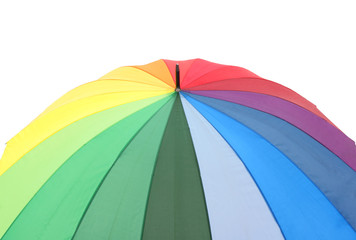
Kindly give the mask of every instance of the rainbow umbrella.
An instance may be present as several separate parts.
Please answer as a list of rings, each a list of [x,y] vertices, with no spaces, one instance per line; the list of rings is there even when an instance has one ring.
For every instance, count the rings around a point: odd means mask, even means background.
[[[121,67],[94,81],[75,88],[56,101],[12,139],[8,143],[0,163],[0,239],[43,239],[47,240],[66,239],[119,239],[186,240],[213,239],[217,240],[244,239],[356,239],[356,148],[354,142],[344,134],[311,103],[290,89],[262,78],[243,68],[217,64],[199,59],[184,61],[161,60],[142,66]]]

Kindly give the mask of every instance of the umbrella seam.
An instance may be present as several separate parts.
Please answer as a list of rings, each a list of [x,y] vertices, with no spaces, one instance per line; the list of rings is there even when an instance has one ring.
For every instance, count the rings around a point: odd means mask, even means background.
[[[70,101],[69,101],[58,106],[56,108],[52,109],[47,112],[46,111],[50,106],[47,108],[38,116],[27,125],[29,125],[30,124],[37,119],[59,108],[66,105],[74,102],[92,97],[95,97],[105,95],[120,93],[139,92],[151,92],[149,91],[156,92],[162,91],[166,92],[170,90],[166,89],[155,89],[157,90],[152,89],[150,90],[128,90],[124,91],[106,92],[87,96]],[[118,81],[113,79],[108,81]],[[117,80],[120,81],[127,81],[125,80]],[[104,80],[99,80],[102,81],[106,81]],[[64,96],[63,94],[62,98]],[[97,81],[99,81],[98,79]],[[153,86],[152,84],[151,86]]]
[[[52,136],[63,129],[76,122],[85,118],[93,115],[110,109],[127,104],[143,100],[160,96],[165,94],[161,94],[159,95],[150,97],[136,100],[131,102],[124,103],[119,105],[112,106],[108,108],[100,110],[96,112],[91,113],[88,115],[82,117],[70,123],[62,128],[47,136],[37,144],[27,151],[22,155],[10,166],[6,169],[4,173],[20,160],[24,156],[40,144],[44,141]],[[32,122],[29,124],[23,129],[20,132],[29,126]],[[107,93],[110,94],[116,94],[114,93]],[[170,93],[164,93],[167,94],[172,94]],[[35,121],[36,119],[32,120]],[[2,175],[1,173],[0,177]],[[63,106],[65,106],[64,104]]]
[[[108,129],[116,124],[120,121],[124,119],[125,118],[123,118],[109,126],[102,131],[86,142],[81,146],[62,163],[48,178],[41,186],[26,204],[19,213],[16,217],[12,222],[4,233],[2,237],[3,238],[9,230],[14,223],[18,218],[27,206],[33,199],[38,193],[40,190],[50,179],[57,171],[59,169],[66,163],[68,159],[69,159],[81,149],[88,144],[91,140],[95,138]],[[144,108],[142,108],[137,111],[125,117],[126,118],[139,111],[143,109]],[[159,100],[157,101],[150,104],[150,105],[158,102]],[[162,100],[161,98],[160,100]]]
[[[317,114],[312,112],[312,111],[302,106],[301,105],[284,98],[282,98],[278,96],[264,93],[258,92],[249,91],[243,90],[205,90],[195,90],[185,89],[186,92],[201,91],[229,91],[244,92],[248,92],[265,95],[274,97],[287,101],[305,109],[306,110],[322,118],[328,122],[336,128],[338,129],[337,126],[332,123],[317,107],[317,106],[312,103],[311,102],[300,95],[299,94],[297,95],[301,97],[309,103],[311,104],[311,105],[320,115]],[[256,79],[254,78],[235,78],[238,79]],[[221,81],[228,80],[235,80],[233,79],[224,79]],[[206,84],[201,84],[203,85],[199,85],[197,86],[202,86]],[[208,82],[207,84],[209,84]]]
[[[259,136],[270,145],[274,148],[287,159],[288,159],[291,164],[297,169],[298,169],[301,174],[314,186],[317,191],[319,191],[326,200],[339,214],[345,221],[349,226],[349,227],[355,231],[355,230],[342,214],[339,211],[326,196],[315,184],[296,164],[287,156],[277,147],[260,134],[254,130],[237,120],[222,112],[206,104],[199,101],[199,100],[195,100],[221,113],[222,114],[223,114],[242,125]],[[225,141],[229,143],[220,133],[215,127],[214,127],[225,140]],[[239,156],[237,152],[234,150],[237,155]],[[208,119],[207,122],[208,120],[210,124],[210,122]],[[212,126],[214,125],[212,124],[211,124]],[[262,191],[261,194],[263,194]]]
[[[142,225],[141,230],[141,240],[143,239],[144,231],[144,227],[146,222],[147,210],[149,199],[151,192],[152,187],[152,183],[156,170],[157,162],[157,158],[159,151],[159,150],[158,151],[155,160],[152,173],[151,176],[150,183],[146,200],[145,209]],[[168,118],[163,133],[158,149],[159,149],[161,148],[163,140],[164,133],[166,132],[168,121],[169,117]],[[170,110],[169,116],[170,116],[172,112],[173,108],[173,104]]]
[[[139,66],[132,66],[132,67],[142,71],[150,75],[166,84],[167,86],[172,87],[172,86],[168,84],[168,83],[164,81],[160,78],[149,72],[143,69],[139,68]],[[168,71],[169,73],[169,70],[166,64],[165,63],[163,64],[167,67],[166,68]],[[174,80],[172,77],[172,82],[174,86]],[[171,75],[170,73],[169,75]]]
[[[185,110],[182,103],[181,103],[182,105],[184,116],[187,122],[189,133],[192,143],[195,155],[195,164],[196,162],[198,172],[200,185],[202,189],[203,198],[204,202],[205,209],[207,220],[208,222],[210,239],[214,239],[212,237],[212,235],[210,220],[209,213],[205,194],[204,187],[201,174],[200,167],[196,151],[194,146],[194,142],[192,136],[192,134],[190,130],[189,123],[186,116]],[[179,94],[180,98],[181,98],[184,96],[181,94]]]
[[[271,207],[261,189],[259,185],[256,181],[254,177],[251,173],[249,169],[245,164],[241,157],[231,145],[227,140],[205,116],[196,108],[192,105],[201,115],[216,131],[225,141],[231,148],[241,161],[244,166],[251,177],[251,178],[255,184],[264,200],[270,212],[277,224],[279,228],[284,239],[286,239],[285,235],[282,230],[278,220],[277,219]],[[195,100],[211,108],[213,108],[208,105],[203,103],[198,100]],[[187,97],[183,95],[190,104],[191,104]],[[215,110],[220,112],[220,111],[215,109]]]
[[[222,66],[220,67],[212,70],[206,73],[205,73],[197,78],[191,81],[185,88],[190,88],[189,86],[196,82],[198,80],[213,72],[220,70],[224,68],[228,68],[231,67],[237,69],[235,68],[246,70],[246,71],[251,73],[257,76],[255,77],[247,77],[245,78],[249,78],[264,79],[262,78],[261,78],[257,75],[250,71],[244,68],[230,65],[228,65],[218,64]],[[194,61],[188,70],[185,75],[186,76],[192,67],[192,65],[196,62]],[[205,84],[201,84],[199,85],[193,85],[194,87],[203,85]],[[198,60],[200,59],[195,59]],[[245,77],[240,77],[243,78]],[[213,82],[215,82],[214,80]]]
[[[232,100],[228,100],[217,98],[212,97],[198,94],[193,91],[186,91],[190,94],[197,95],[209,98],[216,99],[223,101],[229,102],[235,104],[245,107],[257,110],[258,111],[263,112],[270,115],[282,120],[290,124],[298,129],[302,131],[309,136],[329,150],[332,153],[336,156],[349,167],[354,171],[356,171],[344,161],[343,158],[334,152],[328,147],[308,133],[301,128],[286,120],[280,117],[263,110],[259,109],[258,108],[249,106],[234,102]],[[348,140],[354,143],[355,142],[351,139],[345,134],[340,130],[329,122],[327,121],[323,118],[306,109],[299,105],[284,99],[280,98],[276,96],[260,93],[250,92],[251,93],[259,94],[277,98],[283,101],[286,101],[299,107],[309,112],[321,120],[335,128],[337,130]],[[246,92],[248,93],[249,91],[235,91],[238,92]],[[203,90],[206,91],[211,91],[209,90]],[[224,91],[226,90],[222,90],[220,91]]]
[[[115,160],[101,180],[91,198],[88,203],[88,204],[83,213],[80,220],[77,225],[76,229],[71,239],[75,239],[74,238],[81,224],[83,219],[87,212],[92,202],[103,183],[115,164],[116,164],[118,160],[128,146],[132,141],[138,134],[147,124],[160,110],[160,109],[168,103],[170,99],[168,99],[166,103],[165,103],[156,111],[154,113],[138,130],[132,137],[125,145],[122,149],[120,153],[118,155]],[[156,103],[158,102],[153,102],[155,103],[149,104],[151,105]],[[169,97],[171,96],[166,96]]]

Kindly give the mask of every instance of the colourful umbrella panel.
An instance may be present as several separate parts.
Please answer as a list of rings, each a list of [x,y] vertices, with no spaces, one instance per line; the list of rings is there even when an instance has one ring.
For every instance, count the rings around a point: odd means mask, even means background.
[[[66,94],[51,105],[39,116],[9,141],[0,162],[0,239],[21,239],[165,239],[213,239],[217,240],[248,239],[356,239],[356,144],[344,134],[311,103],[295,92],[279,84],[262,78],[243,68],[218,64],[199,59],[184,61],[161,60],[142,66],[121,67],[95,81],[79,86]]]

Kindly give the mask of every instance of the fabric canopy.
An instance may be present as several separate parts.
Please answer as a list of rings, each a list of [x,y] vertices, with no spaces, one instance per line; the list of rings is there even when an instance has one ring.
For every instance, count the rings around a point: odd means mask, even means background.
[[[0,238],[4,240],[13,239],[140,239],[149,240],[190,239],[194,240],[205,239],[223,240],[242,239],[356,239],[356,144],[343,133],[309,101],[287,87],[262,78],[243,68],[218,64],[199,59],[184,61],[161,60],[142,66],[121,67],[92,82],[81,85],[61,97],[8,142],[0,163]]]

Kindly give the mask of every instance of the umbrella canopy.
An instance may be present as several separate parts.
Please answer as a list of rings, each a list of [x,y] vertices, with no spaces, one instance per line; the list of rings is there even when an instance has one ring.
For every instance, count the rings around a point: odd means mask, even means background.
[[[12,139],[8,143],[0,163],[0,239],[12,239],[153,239],[205,239],[356,239],[356,144],[344,134],[310,102],[290,89],[262,78],[243,68],[217,64],[199,59],[184,61],[161,60],[142,66],[121,67],[94,81],[75,88],[56,101]]]

